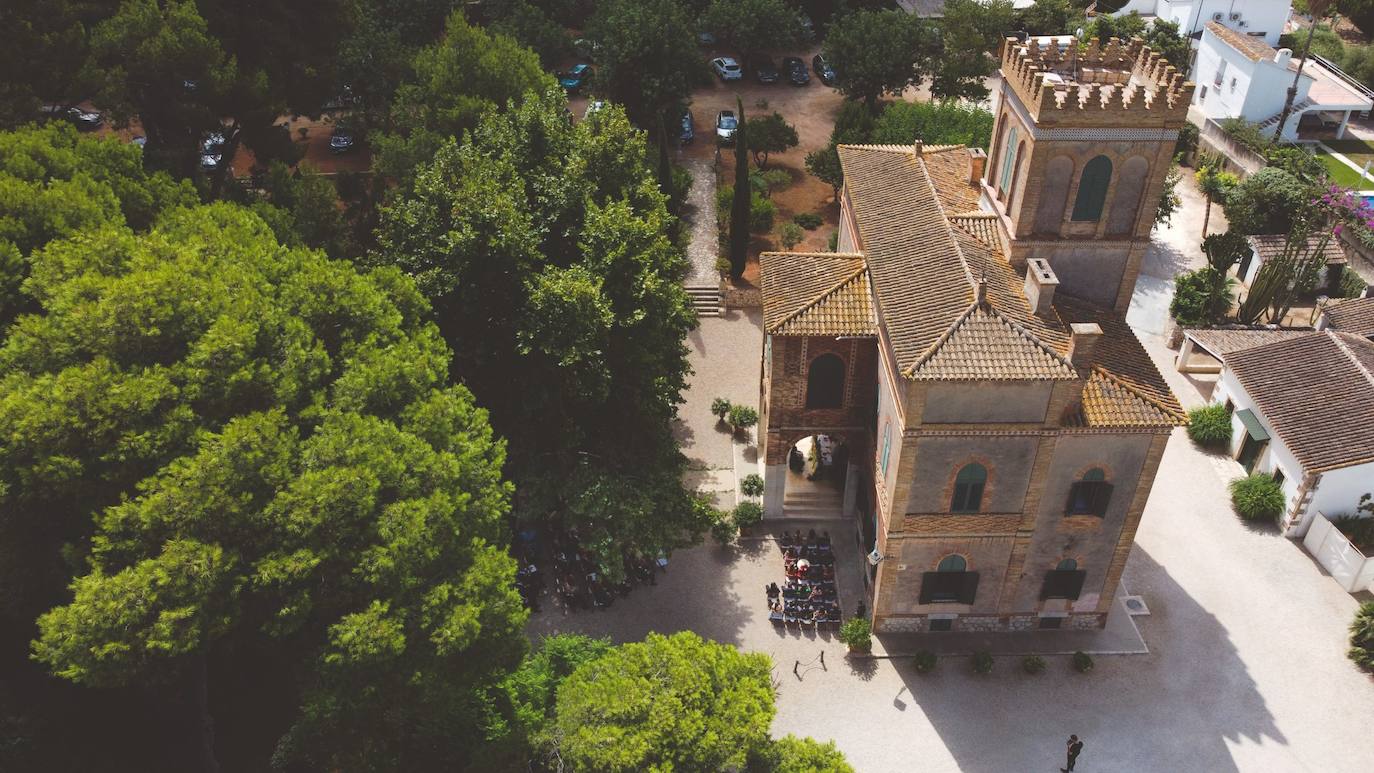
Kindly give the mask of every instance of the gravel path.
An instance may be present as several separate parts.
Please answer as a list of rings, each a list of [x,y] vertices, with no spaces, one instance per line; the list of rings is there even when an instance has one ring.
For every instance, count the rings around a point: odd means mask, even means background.
[[[716,287],[720,277],[714,266],[718,255],[718,241],[715,217],[715,175],[713,158],[691,156],[682,159],[683,165],[692,176],[692,185],[688,196],[684,218],[689,222],[691,237],[688,249],[689,269],[684,282],[687,287]]]

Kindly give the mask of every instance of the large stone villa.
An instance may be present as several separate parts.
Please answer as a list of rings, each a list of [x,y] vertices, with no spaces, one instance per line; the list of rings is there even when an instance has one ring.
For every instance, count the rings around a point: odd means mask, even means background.
[[[804,507],[801,490],[821,486],[796,472],[804,449],[834,449],[834,508],[855,519],[872,566],[866,566],[874,626],[880,632],[1094,628],[1105,624],[1171,429],[1184,421],[1184,412],[1124,319],[1153,224],[1156,206],[1194,86],[1138,41],[1093,43],[1083,52],[1045,40],[1005,42],[991,156],[960,146],[840,146],[845,178],[837,253],[764,253],[760,261],[766,337],[762,365],[760,438],[766,467],[765,511],[784,523]]]

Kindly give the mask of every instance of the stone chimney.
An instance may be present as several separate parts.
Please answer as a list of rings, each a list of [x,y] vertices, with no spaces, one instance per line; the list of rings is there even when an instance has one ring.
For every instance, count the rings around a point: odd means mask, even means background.
[[[1047,261],[1042,258],[1029,258],[1027,262],[1027,268],[1023,289],[1033,314],[1040,316],[1050,314],[1054,296],[1059,281]]]
[[[920,139],[916,139],[913,144],[913,152],[917,157],[921,157],[923,154],[923,141]]]
[[[1096,323],[1072,323],[1069,350],[1067,357],[1073,366],[1081,372],[1091,368],[1095,358],[1095,349],[1103,334],[1101,327]]]
[[[975,187],[980,185],[986,171],[987,154],[982,148],[968,148],[968,152],[971,164],[970,175],[970,181]]]
[[[1293,53],[1291,49],[1287,48],[1281,48],[1276,50],[1273,59],[1275,63],[1281,66],[1286,67],[1291,60]]]

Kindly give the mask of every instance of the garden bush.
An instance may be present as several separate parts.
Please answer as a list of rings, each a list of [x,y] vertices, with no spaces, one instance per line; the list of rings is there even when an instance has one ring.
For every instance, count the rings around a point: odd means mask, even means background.
[[[748,406],[738,405],[731,405],[728,411],[728,416],[727,421],[731,426],[737,430],[747,429],[757,424],[759,418],[756,410]]]
[[[860,652],[869,652],[872,646],[871,633],[871,626],[868,620],[861,617],[856,617],[848,620],[841,627],[838,634],[839,639],[847,645],[851,651]]]
[[[1038,674],[1044,671],[1046,667],[1046,661],[1041,657],[1037,655],[1027,655],[1022,660],[1022,667],[1025,672],[1029,674]]]
[[[776,210],[775,206],[771,201],[756,192],[751,199],[750,218],[750,230],[756,233],[766,233],[772,230]]]
[[[719,274],[723,276],[727,275],[731,272],[732,266],[728,257],[718,257],[715,263],[715,267]]]
[[[1223,404],[1211,404],[1191,410],[1188,415],[1189,419],[1187,430],[1189,437],[1198,445],[1211,448],[1224,448],[1229,445],[1232,435],[1231,415]]]
[[[801,242],[804,237],[804,231],[800,226],[790,221],[783,224],[779,230],[779,240],[785,250],[790,250],[796,245]]]
[[[828,248],[830,252],[838,252],[838,231],[831,234],[828,244]]]
[[[1362,604],[1350,626],[1350,648],[1347,655],[1353,662],[1362,669],[1369,672],[1374,672],[1374,601],[1367,601]]]
[[[994,662],[993,656],[988,651],[977,651],[972,655],[971,662],[972,668],[975,673],[982,674],[988,674],[993,670]]]
[[[938,659],[934,653],[927,650],[920,650],[913,658],[913,664],[917,672],[924,674],[932,672],[936,667],[938,663]]]
[[[1231,306],[1231,291],[1234,280],[1210,267],[1206,267],[1180,274],[1176,277],[1174,295],[1170,303],[1169,313],[1181,325],[1185,327],[1199,327],[1218,323],[1224,318]]]
[[[1074,668],[1081,673],[1086,673],[1092,670],[1094,665],[1093,658],[1083,651],[1076,651],[1072,657],[1072,663]]]
[[[800,213],[794,216],[793,221],[806,230],[813,230],[819,227],[823,222],[823,218],[817,213]]]
[[[756,497],[762,495],[764,488],[764,482],[760,475],[756,474],[749,474],[740,481],[740,490],[745,496],[752,497]]]
[[[1238,514],[1246,520],[1277,520],[1286,505],[1281,486],[1268,473],[1256,472],[1246,477],[1233,480],[1229,485],[1233,506]]]
[[[710,533],[717,543],[723,546],[730,544],[738,534],[738,528],[735,523],[727,513],[719,512],[717,517],[710,527]]]
[[[763,518],[763,508],[756,502],[746,500],[738,504],[733,511],[733,518],[735,526],[742,529],[757,525]]]
[[[717,397],[712,401],[711,408],[711,413],[724,421],[730,413],[733,407],[731,402],[725,398]]]

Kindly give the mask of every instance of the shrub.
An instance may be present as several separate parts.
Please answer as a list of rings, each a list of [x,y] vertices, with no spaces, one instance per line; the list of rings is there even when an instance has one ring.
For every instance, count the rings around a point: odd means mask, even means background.
[[[800,226],[793,222],[788,222],[783,224],[779,230],[779,239],[784,249],[790,250],[804,238],[804,231]]]
[[[758,420],[758,415],[756,410],[748,406],[740,405],[731,405],[728,411],[728,416],[727,420],[730,425],[736,429],[747,429],[757,424]]]
[[[913,663],[917,672],[924,674],[932,672],[936,668],[938,661],[936,655],[928,650],[920,650],[913,658]]]
[[[719,274],[724,276],[730,273],[732,266],[728,257],[718,257],[715,263],[715,267]]]
[[[1277,520],[1285,506],[1285,499],[1280,485],[1268,473],[1256,472],[1245,477],[1233,480],[1229,485],[1233,506],[1238,514],[1246,520]]]
[[[717,543],[723,546],[730,544],[735,538],[738,532],[738,528],[733,520],[726,513],[718,512],[718,515],[710,527],[710,533]]]
[[[972,655],[971,662],[972,668],[975,673],[982,674],[988,674],[993,670],[994,664],[994,660],[991,654],[986,651],[977,651]]]
[[[1023,670],[1028,674],[1038,674],[1044,671],[1046,667],[1046,661],[1041,657],[1037,655],[1028,655],[1023,658],[1021,662]]]
[[[1190,122],[1185,122],[1179,129],[1175,147],[1175,155],[1186,160],[1198,149],[1199,130],[1197,126]]]
[[[1215,324],[1223,319],[1230,308],[1233,280],[1209,266],[1193,271],[1182,273],[1176,277],[1174,295],[1170,303],[1170,313],[1179,324],[1186,327],[1197,327]]]
[[[819,227],[823,223],[823,219],[819,214],[813,213],[800,213],[794,216],[793,221],[806,230],[813,230]]]
[[[1346,266],[1342,272],[1339,284],[1339,297],[1346,298],[1358,298],[1362,296],[1368,286],[1366,281],[1357,273]],[[1370,233],[1366,227],[1364,233]]]
[[[775,205],[761,194],[755,193],[751,199],[750,216],[750,229],[756,233],[766,233],[772,230],[776,210]]]
[[[861,652],[867,652],[871,650],[871,625],[867,619],[860,617],[850,619],[843,624],[838,633],[839,639],[847,645],[852,651]]]
[[[838,252],[838,231],[831,234],[828,244],[829,251],[834,252]]]
[[[739,528],[748,528],[758,524],[763,518],[763,508],[756,502],[746,500],[738,504],[733,511],[734,524]]]
[[[1262,155],[1272,141],[1259,129],[1258,124],[1246,121],[1242,118],[1225,118],[1219,122],[1223,132],[1239,144]]]
[[[722,186],[717,189],[715,197],[716,205],[717,219],[718,225],[723,228],[726,226],[732,206],[734,189],[733,186]]]
[[[711,408],[711,413],[724,421],[730,413],[733,407],[732,403],[728,400],[721,397],[717,397],[712,401]]]
[[[1200,446],[1215,448],[1223,448],[1229,445],[1232,435],[1231,415],[1222,404],[1211,404],[1191,410],[1188,415],[1189,419],[1187,430],[1189,437]]]
[[[1094,665],[1093,658],[1083,651],[1076,651],[1072,657],[1072,664],[1075,669],[1081,673],[1086,673],[1092,670]]]
[[[762,495],[764,488],[764,482],[760,475],[756,474],[749,474],[740,481],[740,489],[743,494],[750,497],[756,497]]]
[[[962,144],[987,150],[989,146],[994,120],[993,114],[988,110],[956,100],[911,103],[899,100],[887,105],[876,121],[872,133],[872,143],[911,145],[918,139],[929,145]]]
[[[1350,648],[1348,652],[1349,658],[1358,666],[1365,671],[1374,672],[1374,602],[1368,601],[1362,604],[1350,626]]]
[[[772,192],[786,187],[791,184],[791,176],[786,170],[778,169],[763,171],[755,171],[750,174],[750,181],[752,189],[765,197],[771,197]]]

